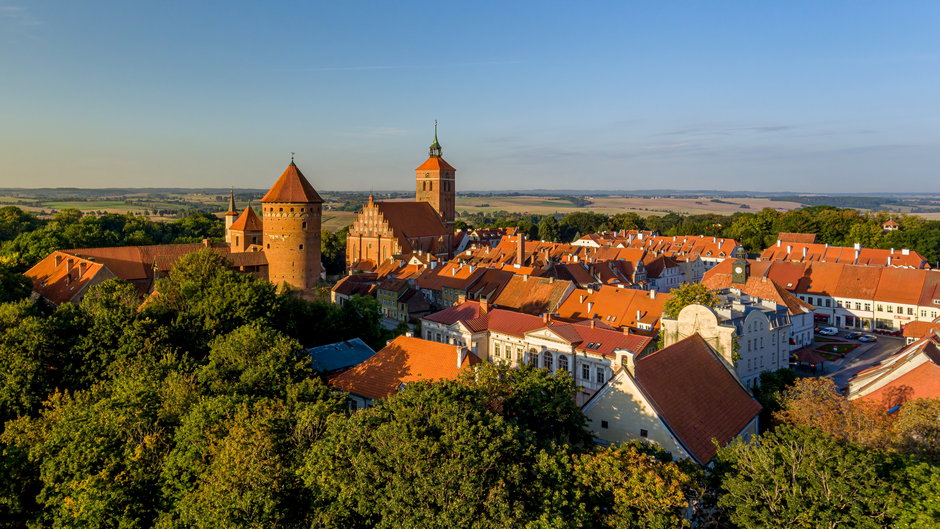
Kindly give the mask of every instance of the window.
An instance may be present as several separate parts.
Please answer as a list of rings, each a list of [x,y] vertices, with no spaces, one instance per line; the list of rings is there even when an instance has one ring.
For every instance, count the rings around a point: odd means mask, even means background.
[[[358,405],[357,401],[351,399],[349,402],[349,410],[352,411],[357,411],[358,409]]]
[[[542,367],[546,368],[549,372],[553,372],[553,360],[551,352],[545,350],[542,354]]]
[[[494,347],[494,356],[498,358],[499,356],[500,358],[500,348],[499,344],[495,344]]]
[[[871,304],[869,303],[865,303],[864,308],[865,311],[871,311]]]
[[[902,306],[897,306],[897,313],[899,314],[903,314],[904,311]]]
[[[588,364],[582,364],[582,371],[581,376],[583,380],[589,381],[590,379],[590,368]]]
[[[609,425],[608,421],[604,420],[602,420],[601,423],[601,427],[606,429],[610,426]]]
[[[566,355],[559,355],[558,362],[558,366],[559,370],[569,371],[569,363],[568,359]]]
[[[644,438],[647,438],[648,436],[648,431],[645,429],[640,429],[640,436]]]
[[[856,302],[855,305],[855,309],[857,310],[861,310],[861,304],[860,302]]]
[[[888,304],[886,312],[891,313],[893,313],[893,307],[889,305]]]
[[[881,304],[877,304],[876,306],[876,310],[880,312],[883,311],[883,306]]]
[[[600,367],[596,368],[596,379],[598,383],[604,383],[605,381],[605,370],[603,367]]]
[[[434,340],[440,343],[443,343],[441,333],[436,333],[436,340]]]
[[[302,222],[302,229],[306,229],[307,228],[307,224],[304,220],[304,222]]]
[[[826,299],[825,302],[825,306],[827,307],[831,307],[831,299]]]
[[[304,245],[302,244],[300,244],[299,247],[300,250],[303,250],[304,249]]]
[[[907,314],[909,315],[913,315],[914,313],[914,312],[913,308],[909,307],[907,309]]]

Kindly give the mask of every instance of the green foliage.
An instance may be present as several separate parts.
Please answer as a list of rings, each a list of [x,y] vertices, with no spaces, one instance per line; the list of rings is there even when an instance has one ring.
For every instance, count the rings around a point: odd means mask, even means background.
[[[545,216],[538,224],[538,236],[539,240],[553,242],[558,242],[561,234],[559,224],[557,220],[554,216]]]
[[[23,299],[29,296],[32,290],[32,285],[31,281],[16,270],[4,262],[0,261],[0,303],[16,301]]]
[[[783,527],[829,528],[834,527],[876,528],[885,527],[895,498],[890,494],[892,461],[876,452],[840,441],[820,431],[783,426],[774,431],[763,435],[758,443],[735,442],[719,451],[720,467],[725,468],[720,484],[725,493],[718,504],[728,510],[732,522],[743,529]]]
[[[15,207],[0,208],[0,256],[11,258],[21,272],[57,249],[150,244],[187,243],[199,242],[204,239],[220,239],[224,234],[224,226],[221,220],[211,214],[197,213],[172,222],[155,222],[144,217],[127,214],[83,215],[81,211],[73,209],[63,209],[50,220],[42,220]]]
[[[688,305],[699,304],[709,307],[714,307],[718,301],[716,296],[701,283],[685,283],[674,289],[670,293],[672,297],[664,304],[664,316],[672,319],[677,318],[680,311]]]
[[[321,255],[323,264],[327,274],[339,274],[345,271],[345,265],[346,239],[348,232],[348,226],[341,230],[334,232],[323,230],[321,236]]]

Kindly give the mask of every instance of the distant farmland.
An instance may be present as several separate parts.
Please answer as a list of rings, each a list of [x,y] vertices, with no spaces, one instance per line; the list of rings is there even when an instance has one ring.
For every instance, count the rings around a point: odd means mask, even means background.
[[[496,196],[457,197],[457,208],[459,212],[487,212],[502,211],[538,214],[548,214],[555,213],[566,214],[579,211],[590,211],[611,215],[619,213],[634,212],[642,216],[661,215],[672,213],[687,215],[692,214],[717,214],[728,215],[738,212],[755,212],[765,208],[771,208],[783,211],[799,208],[801,203],[774,201],[764,198],[726,198],[721,200],[705,198],[657,198],[610,196],[589,197],[590,205],[578,206],[562,197],[536,196]]]

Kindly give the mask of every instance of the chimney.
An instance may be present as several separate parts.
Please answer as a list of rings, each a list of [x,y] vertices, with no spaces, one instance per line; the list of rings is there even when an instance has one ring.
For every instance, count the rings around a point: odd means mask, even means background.
[[[524,250],[525,238],[524,234],[520,231],[518,239],[517,253],[516,260],[516,264],[522,266],[524,259]]]
[[[857,243],[854,243],[854,248],[856,251],[861,250],[861,245],[859,242],[855,242]]]
[[[620,366],[627,371],[627,372],[631,377],[635,377],[636,368],[635,363],[636,359],[636,355],[631,351],[623,349],[619,349],[615,351],[617,360]]]
[[[630,327],[626,326],[625,325],[622,329],[623,334],[626,336],[632,335],[631,334],[631,332]]]
[[[210,240],[206,238],[202,240],[202,245],[207,248],[210,247]]]
[[[489,305],[488,297],[482,297],[479,301],[480,312],[482,316],[482,314],[486,314],[489,310],[490,306]]]
[[[55,256],[54,261],[55,267],[58,267],[61,263],[63,258],[62,255],[57,253]]]
[[[776,246],[779,248],[780,246],[781,248],[782,241],[779,239],[778,238]]]
[[[894,253],[894,248],[891,248],[890,250],[890,254],[893,255]]]
[[[792,253],[793,248],[792,245],[787,245],[786,250],[787,255],[790,255],[788,254]]]
[[[589,313],[592,311],[594,304],[593,302],[588,302],[587,305],[587,312]]]
[[[544,324],[548,325],[551,321],[551,315],[548,313],[543,313],[542,316],[542,320]]]
[[[414,337],[414,333],[411,331],[407,331],[405,334],[406,337],[412,338]]]
[[[593,317],[590,321],[590,327],[592,328],[596,328],[596,321]]]
[[[456,267],[452,267],[451,270],[451,275],[454,276],[455,276],[456,272]]]
[[[460,369],[465,360],[467,356],[468,350],[464,347],[458,346],[456,347],[457,359],[457,366],[458,370]]]
[[[656,299],[657,291],[656,289],[650,289],[649,292],[649,296],[651,300],[652,300]]]
[[[721,249],[723,245],[724,239],[719,239],[718,242],[718,247],[719,251]]]
[[[459,305],[461,305],[465,303],[467,299],[465,294],[460,294],[459,296],[458,294],[457,303]]]
[[[802,249],[802,258],[806,260],[808,248],[805,246],[803,246]]]
[[[74,259],[69,257],[66,261],[66,271],[69,275],[74,265]]]
[[[579,295],[579,303],[582,304],[584,303],[586,297],[584,294],[580,294],[582,295]]]
[[[87,262],[83,260],[79,262],[79,273],[78,277],[80,278],[84,276],[87,269]]]
[[[642,314],[641,310],[637,310],[636,313],[636,321],[637,323],[641,322],[642,318]]]

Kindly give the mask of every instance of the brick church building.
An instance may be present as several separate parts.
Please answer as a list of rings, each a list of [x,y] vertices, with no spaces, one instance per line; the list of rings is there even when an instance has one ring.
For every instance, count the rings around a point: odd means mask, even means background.
[[[436,123],[434,140],[429,149],[429,158],[416,169],[416,188],[415,199],[389,200],[377,201],[371,196],[351,226],[347,238],[346,260],[348,269],[369,270],[399,254],[417,252],[429,253],[445,260],[452,256],[455,218],[455,169],[442,158],[442,150],[437,137]]]

